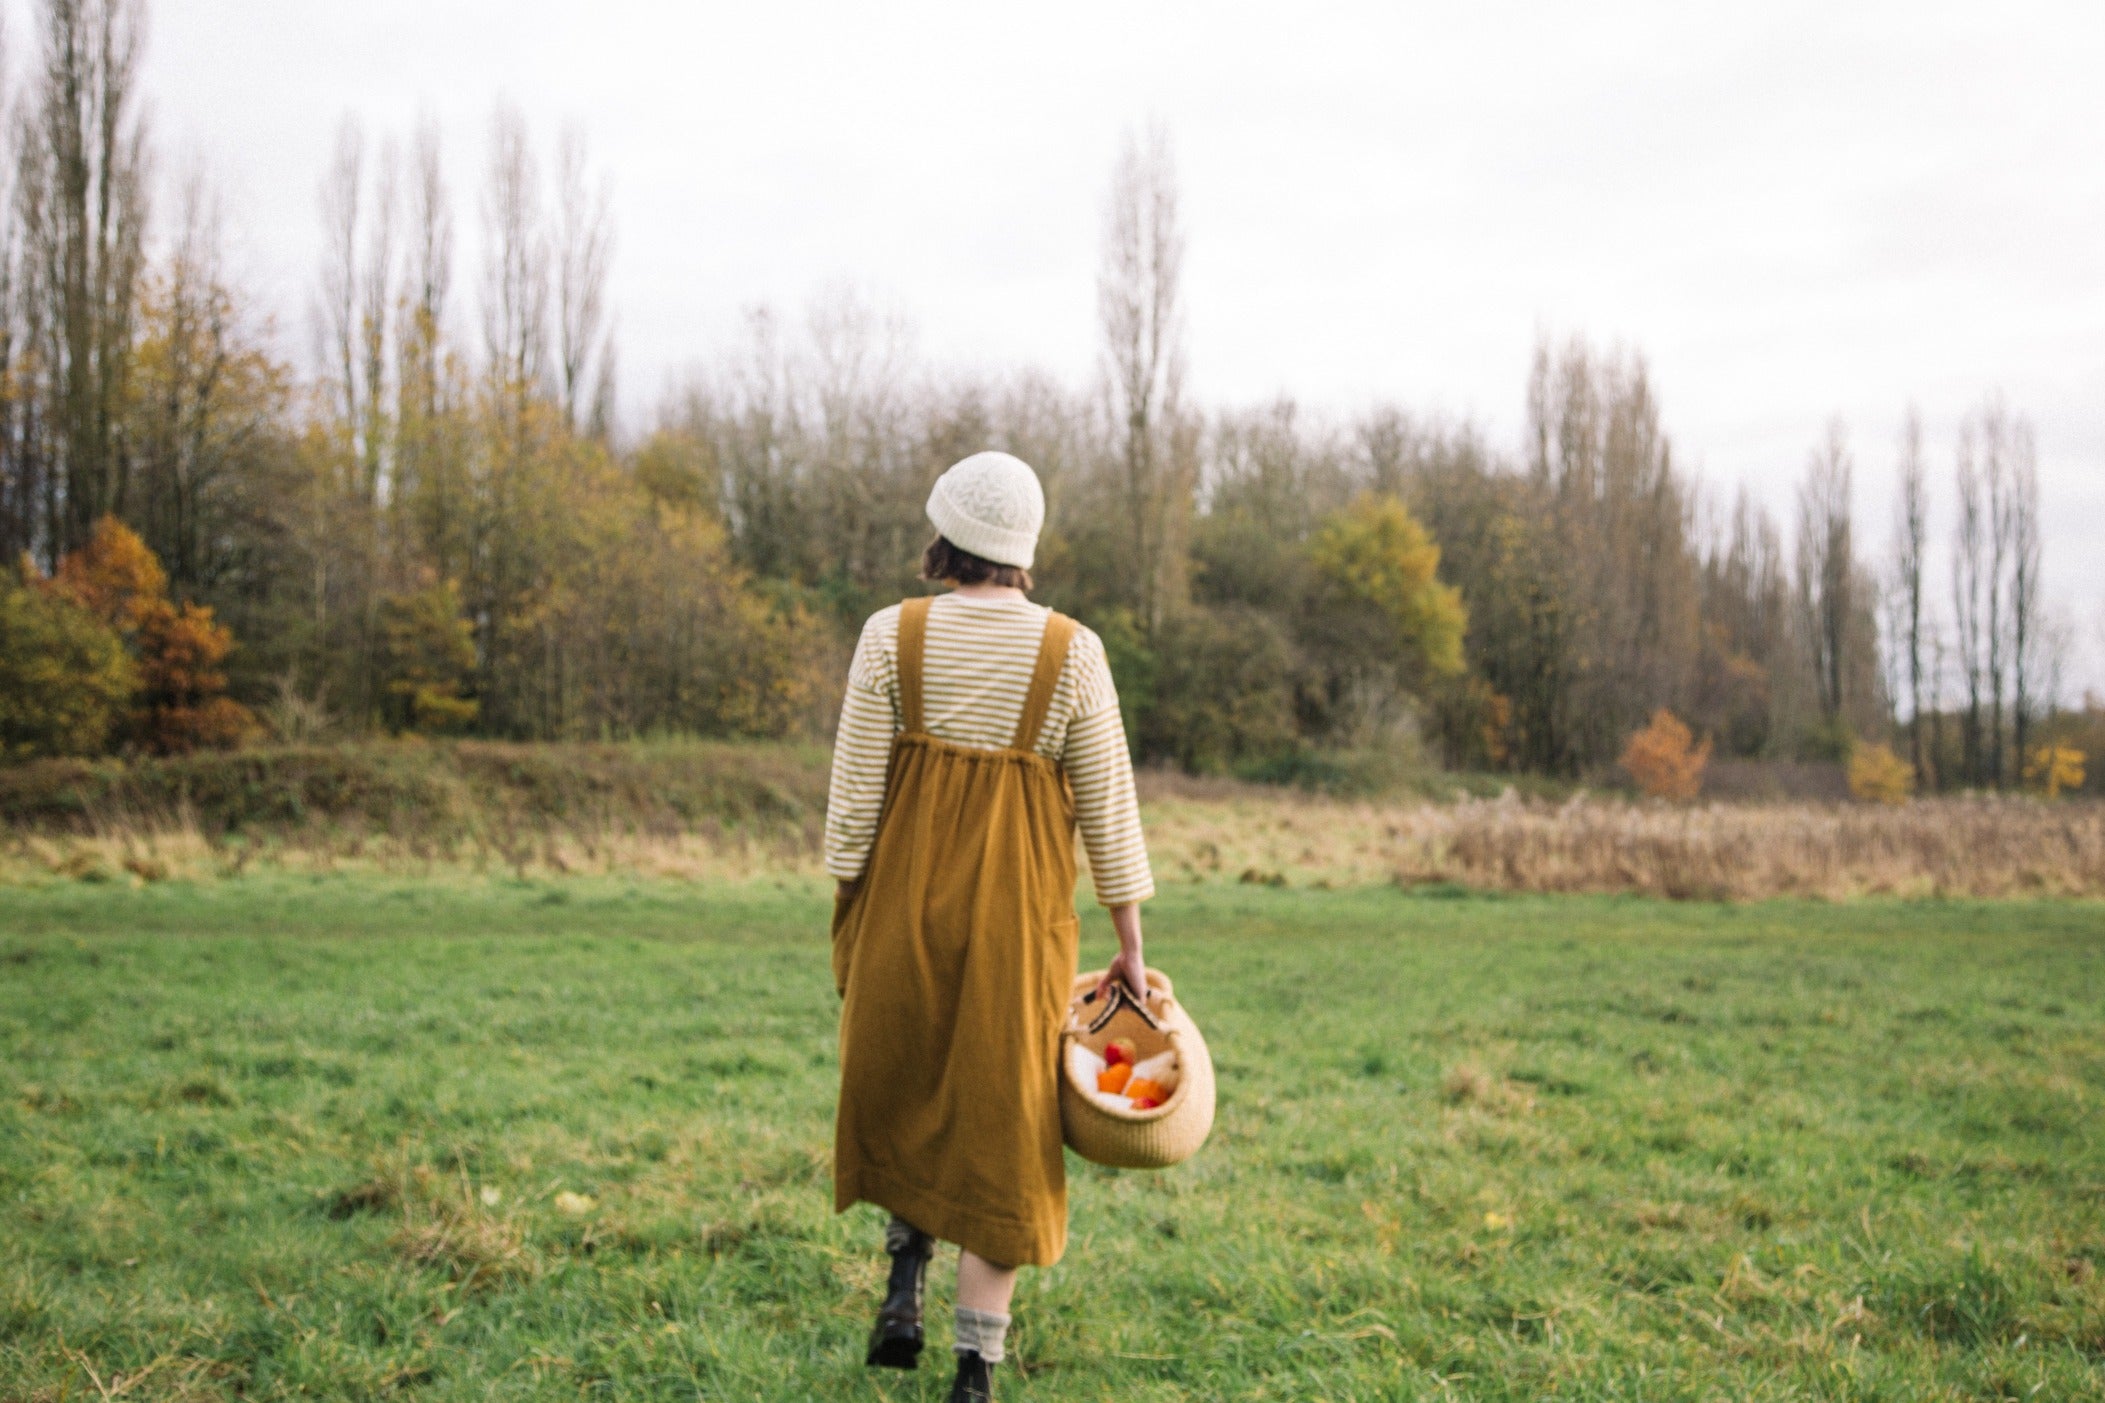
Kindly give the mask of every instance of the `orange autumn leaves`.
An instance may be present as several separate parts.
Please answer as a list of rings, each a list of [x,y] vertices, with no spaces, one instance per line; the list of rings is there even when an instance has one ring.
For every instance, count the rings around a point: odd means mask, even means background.
[[[1704,770],[1710,757],[1713,743],[1707,738],[1697,745],[1689,728],[1670,711],[1662,708],[1655,713],[1647,726],[1630,736],[1619,763],[1646,796],[1679,801],[1693,800],[1700,792]]]
[[[137,533],[107,516],[97,523],[87,544],[63,558],[55,575],[42,586],[50,593],[93,616],[123,640],[136,672],[130,719],[132,738],[146,748],[162,754],[240,743],[258,729],[250,710],[226,696],[225,660],[234,645],[230,632],[214,620],[211,607],[169,599],[165,570]]]

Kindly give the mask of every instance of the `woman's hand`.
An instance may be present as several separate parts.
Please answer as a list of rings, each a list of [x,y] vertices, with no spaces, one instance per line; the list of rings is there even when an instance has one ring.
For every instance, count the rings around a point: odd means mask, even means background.
[[[1111,908],[1109,912],[1120,942],[1120,951],[1112,960],[1096,991],[1097,998],[1108,994],[1114,982],[1122,980],[1133,995],[1144,1003],[1150,996],[1142,950],[1142,937],[1138,903],[1131,903]]]
[[[1129,992],[1144,1003],[1149,996],[1145,966],[1138,949],[1129,952],[1123,950],[1113,958],[1097,990],[1098,998],[1107,995],[1114,983],[1123,980]]]

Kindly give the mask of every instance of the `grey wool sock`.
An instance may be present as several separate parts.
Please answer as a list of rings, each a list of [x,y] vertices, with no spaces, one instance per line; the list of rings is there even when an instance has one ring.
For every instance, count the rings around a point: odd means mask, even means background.
[[[954,1351],[961,1354],[972,1350],[990,1364],[1001,1362],[1004,1357],[1005,1336],[1011,1321],[1011,1315],[979,1311],[958,1305],[956,1312]]]

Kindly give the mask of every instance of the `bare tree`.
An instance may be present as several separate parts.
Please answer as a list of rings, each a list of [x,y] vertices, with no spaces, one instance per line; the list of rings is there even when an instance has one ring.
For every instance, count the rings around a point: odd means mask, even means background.
[[[1895,525],[1897,586],[1899,594],[1897,645],[1904,659],[1905,694],[1908,702],[1910,755],[1919,783],[1927,786],[1933,783],[1923,729],[1923,684],[1924,572],[1928,511],[1920,413],[1911,406],[1905,419],[1902,435]]]
[[[344,425],[353,429],[362,421],[359,348],[360,207],[363,184],[363,131],[355,119],[347,114],[340,124],[334,154],[319,191],[325,250],[319,277],[315,323],[318,355],[334,384],[336,408]]]
[[[483,319],[488,375],[517,423],[529,401],[544,388],[546,373],[548,278],[547,243],[542,225],[539,178],[522,113],[509,103],[498,106],[492,121],[492,146],[483,203],[485,257]]]
[[[2013,693],[2012,722],[2015,773],[2021,774],[2028,757],[2030,715],[2041,680],[2042,604],[2041,572],[2042,554],[2039,514],[2039,485],[2032,428],[2020,419],[2011,427],[2007,524],[2011,570],[2010,594],[2011,672]]]
[[[418,324],[417,337],[435,346],[440,340],[451,278],[453,228],[449,192],[443,175],[441,137],[435,119],[427,114],[419,120],[413,147],[408,199],[410,237],[405,278],[412,319]]]
[[[147,363],[154,373],[140,376],[141,402],[136,408],[140,484],[133,516],[178,588],[188,593],[204,581],[206,545],[206,506],[233,456],[212,434],[221,409],[216,402],[229,375],[234,310],[222,269],[222,218],[218,201],[199,170],[189,173],[178,194],[178,232],[158,285],[148,334],[159,341],[159,355]]]
[[[145,136],[134,93],[143,38],[143,14],[139,0],[50,0],[44,9],[42,63],[21,153],[25,254],[36,266],[33,286],[41,299],[39,355],[49,406],[55,474],[48,497],[47,547],[54,557],[84,540],[97,517],[126,509],[129,474],[122,415],[132,350],[147,209]]]
[[[1098,285],[1098,301],[1108,375],[1121,438],[1121,502],[1129,532],[1136,612],[1144,629],[1158,626],[1175,583],[1172,578],[1194,485],[1177,452],[1184,364],[1181,271],[1184,246],[1173,157],[1166,127],[1157,122],[1143,134],[1129,133],[1115,168],[1107,210]]]
[[[1858,608],[1853,539],[1853,467],[1841,421],[1831,421],[1826,443],[1814,453],[1798,493],[1797,561],[1800,603],[1822,717],[1832,723],[1842,718],[1846,700],[1845,683]]]
[[[1953,590],[1955,641],[1966,696],[1966,710],[1961,726],[1964,764],[1970,784],[1984,782],[1986,747],[1983,732],[1983,697],[1985,686],[1984,619],[1988,569],[1987,530],[1974,424],[1969,420],[1960,426],[1955,467],[1957,514],[1954,543]]]
[[[559,141],[556,226],[557,325],[560,390],[566,424],[573,433],[586,428],[597,437],[605,436],[611,411],[611,339],[606,326],[605,287],[613,240],[608,177],[589,184],[583,131],[574,125],[565,128]]]
[[[2007,783],[2005,698],[2009,693],[2009,624],[2007,610],[2014,502],[2013,497],[2011,427],[1999,396],[1991,396],[1979,413],[1983,484],[1986,493],[1988,559],[1984,639],[1990,708],[1987,731],[1987,770],[1989,783],[1999,789]]]
[[[405,199],[406,224],[401,275],[402,291],[396,336],[394,478],[391,506],[410,519],[440,578],[455,578],[465,567],[464,524],[465,488],[446,423],[445,327],[452,272],[453,215],[443,170],[440,133],[429,115],[419,121],[411,149]]]
[[[358,288],[357,340],[362,391],[360,416],[354,421],[358,438],[361,499],[370,507],[380,505],[388,491],[390,423],[387,380],[390,372],[390,340],[396,302],[396,227],[398,159],[392,140],[383,143],[376,169]]]
[[[39,500],[42,488],[44,464],[24,359],[31,319],[25,315],[26,270],[23,266],[22,226],[13,169],[0,163],[0,387],[7,387],[0,395],[0,561],[12,562],[35,551],[40,543]],[[20,146],[22,134],[18,119],[0,124],[0,129]],[[0,113],[12,109],[12,92],[0,93]],[[0,44],[0,78],[8,73],[6,46]]]

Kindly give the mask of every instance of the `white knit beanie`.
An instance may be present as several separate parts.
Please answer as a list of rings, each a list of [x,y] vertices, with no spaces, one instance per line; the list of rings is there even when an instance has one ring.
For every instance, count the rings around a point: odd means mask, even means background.
[[[950,467],[936,482],[926,505],[927,516],[944,538],[962,550],[999,564],[1029,569],[1046,510],[1042,488],[1035,473],[1025,462],[1005,452],[989,451],[973,454]]]

